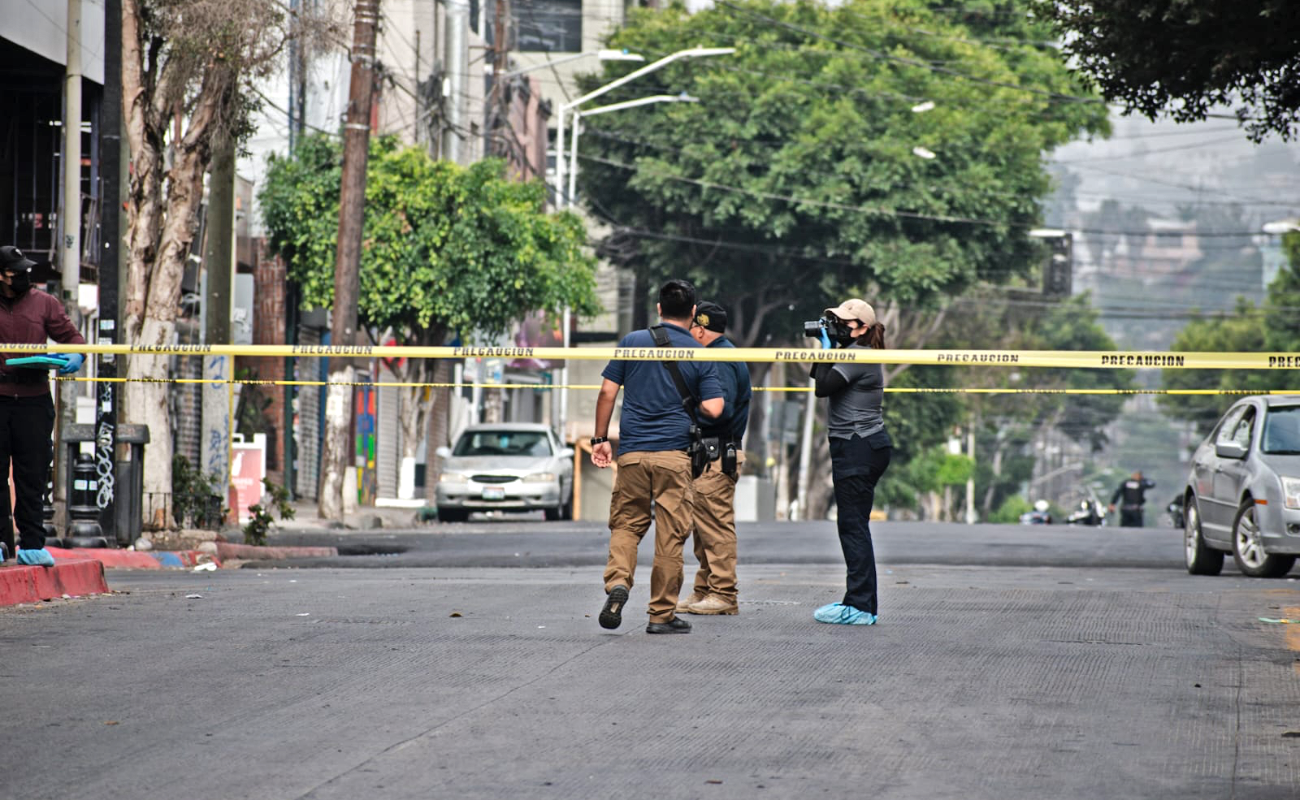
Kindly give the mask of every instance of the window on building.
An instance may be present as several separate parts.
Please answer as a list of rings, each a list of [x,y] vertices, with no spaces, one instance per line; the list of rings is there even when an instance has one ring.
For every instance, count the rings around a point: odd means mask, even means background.
[[[515,40],[511,49],[523,52],[575,53],[582,51],[582,0],[513,0],[510,4]],[[482,15],[479,21],[483,36],[489,44],[494,44],[495,3],[491,0],[481,0]],[[474,6],[480,6],[480,0],[471,0]]]

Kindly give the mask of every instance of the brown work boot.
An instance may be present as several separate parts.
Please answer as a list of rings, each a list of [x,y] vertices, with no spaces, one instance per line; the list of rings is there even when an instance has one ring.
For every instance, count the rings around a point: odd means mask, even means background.
[[[733,600],[729,600],[718,595],[710,594],[702,600],[693,604],[687,609],[688,613],[703,615],[738,615],[738,604]]]
[[[693,592],[688,596],[680,599],[676,607],[677,613],[691,613],[690,606],[700,602],[705,599],[706,595],[697,592]]]

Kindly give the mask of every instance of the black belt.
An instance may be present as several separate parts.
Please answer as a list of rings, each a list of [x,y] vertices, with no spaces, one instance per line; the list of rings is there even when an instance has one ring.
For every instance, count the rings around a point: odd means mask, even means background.
[[[27,384],[36,384],[48,381],[48,375],[41,373],[35,373],[31,374],[14,372],[0,372],[0,383]]]

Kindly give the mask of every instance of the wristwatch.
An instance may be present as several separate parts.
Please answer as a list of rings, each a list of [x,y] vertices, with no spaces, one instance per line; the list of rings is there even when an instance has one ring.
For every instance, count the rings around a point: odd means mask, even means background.
[[[608,442],[610,440],[604,436],[593,436],[590,440],[590,444],[594,446],[599,444]]]

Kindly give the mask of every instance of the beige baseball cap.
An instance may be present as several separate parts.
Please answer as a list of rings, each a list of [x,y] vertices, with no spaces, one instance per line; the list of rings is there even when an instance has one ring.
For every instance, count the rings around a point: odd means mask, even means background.
[[[846,320],[857,320],[868,327],[876,323],[876,315],[872,306],[863,300],[854,298],[845,301],[837,307],[825,309],[825,313]]]

